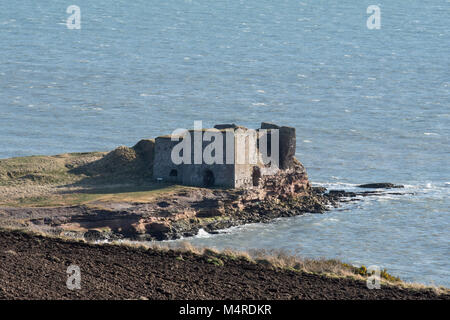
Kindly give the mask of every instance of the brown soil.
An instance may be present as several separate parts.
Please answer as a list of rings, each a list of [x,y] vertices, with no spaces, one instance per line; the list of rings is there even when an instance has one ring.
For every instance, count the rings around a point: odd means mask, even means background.
[[[122,246],[104,245],[96,245],[55,239],[18,232],[0,231],[0,298],[5,299],[192,299],[450,299],[449,295],[437,295],[431,290],[415,290],[389,286],[384,286],[379,290],[368,290],[364,282],[348,278],[334,278],[286,270],[275,270],[265,265],[253,263],[243,259],[225,260],[222,266],[211,263],[210,257],[196,255],[192,253],[169,251],[136,249]],[[74,264],[81,268],[81,290],[72,291],[66,288],[67,274],[67,267]]]

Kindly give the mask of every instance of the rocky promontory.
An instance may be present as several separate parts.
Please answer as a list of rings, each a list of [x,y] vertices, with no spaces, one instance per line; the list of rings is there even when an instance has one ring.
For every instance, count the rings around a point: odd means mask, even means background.
[[[306,213],[323,213],[332,207],[347,201],[355,201],[364,196],[375,196],[388,191],[375,191],[347,192],[343,190],[327,190],[321,187],[312,187],[305,169],[296,158],[288,169],[279,171],[274,175],[260,177],[257,187],[236,189],[220,188],[201,188],[154,182],[152,178],[152,140],[142,140],[132,148],[120,147],[108,153],[95,152],[5,159],[0,161],[0,226],[23,228],[53,234],[93,240],[109,239],[164,240],[196,235],[200,229],[213,233],[219,230],[248,223],[267,222],[280,217],[289,217]]]

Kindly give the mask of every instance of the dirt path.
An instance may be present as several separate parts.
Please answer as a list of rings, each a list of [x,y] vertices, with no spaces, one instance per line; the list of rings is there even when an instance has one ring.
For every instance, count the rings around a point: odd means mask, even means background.
[[[321,276],[289,271],[275,271],[265,266],[242,260],[227,260],[223,266],[214,265],[204,256],[198,256],[191,253],[183,253],[181,260],[179,252],[171,251],[143,250],[119,246],[94,245],[78,242],[69,242],[16,232],[0,231],[0,298],[5,299],[197,299],[423,299],[450,298],[450,296],[437,296],[430,290],[424,291],[406,290],[394,287],[383,287],[379,290],[368,290],[363,282],[347,279],[334,279]],[[67,267],[73,264],[80,266],[81,272],[81,290],[70,291],[66,286],[67,276]]]

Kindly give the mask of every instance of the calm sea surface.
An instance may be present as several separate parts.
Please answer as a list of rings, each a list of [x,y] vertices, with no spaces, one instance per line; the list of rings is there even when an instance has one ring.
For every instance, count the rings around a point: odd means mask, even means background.
[[[171,132],[174,128],[191,128],[194,120],[203,120],[205,126],[230,122],[256,128],[262,120],[297,127],[297,156],[307,168],[311,181],[328,187],[352,190],[359,183],[388,181],[407,185],[404,191],[416,194],[372,198],[320,215],[309,215],[235,228],[219,235],[201,235],[190,241],[198,245],[243,249],[256,248],[284,249],[309,257],[336,257],[355,264],[378,265],[407,280],[450,286],[450,160],[450,24],[450,1],[417,1],[282,1],[257,0],[239,1],[174,0],[162,1],[109,1],[105,0],[39,1],[26,0],[18,2],[2,0],[0,4],[0,158],[28,155],[111,149],[119,145],[132,145],[140,139]],[[66,28],[67,7],[73,4],[81,8],[81,31]],[[377,3],[381,9],[381,30],[368,30],[366,8]]]

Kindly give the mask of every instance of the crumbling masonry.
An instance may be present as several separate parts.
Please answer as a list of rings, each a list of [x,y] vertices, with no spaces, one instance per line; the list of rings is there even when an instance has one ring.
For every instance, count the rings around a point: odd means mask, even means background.
[[[153,169],[153,177],[159,181],[172,182],[187,185],[205,187],[211,187],[216,186],[232,188],[246,188],[259,185],[262,178],[277,174],[280,170],[285,171],[293,167],[295,162],[296,137],[294,128],[262,122],[261,128],[255,130],[257,134],[256,140],[248,136],[249,129],[231,124],[216,125],[214,128],[223,136],[223,160],[218,163],[208,164],[204,162],[198,163],[187,163],[175,164],[172,158],[172,151],[179,141],[173,140],[171,135],[155,138],[155,151]],[[190,134],[191,152],[191,159],[194,159],[194,133],[203,135],[205,131],[188,130],[185,134]],[[275,150],[272,144],[276,129],[279,138],[278,142],[279,150]],[[265,155],[263,151],[273,159],[270,165],[259,160]],[[212,142],[201,139],[202,151]],[[266,147],[262,146],[262,141],[267,142]],[[228,161],[231,153],[233,161]],[[279,157],[273,161],[277,153]],[[233,150],[226,150],[232,146]]]

